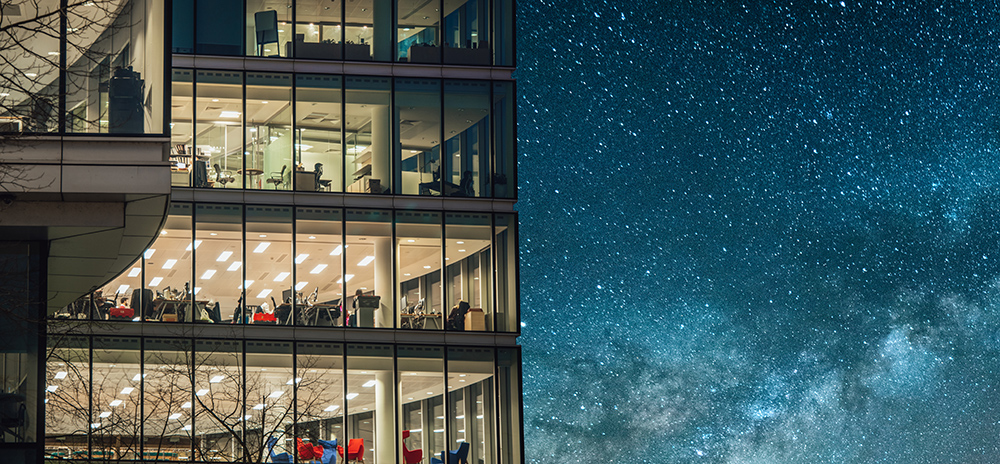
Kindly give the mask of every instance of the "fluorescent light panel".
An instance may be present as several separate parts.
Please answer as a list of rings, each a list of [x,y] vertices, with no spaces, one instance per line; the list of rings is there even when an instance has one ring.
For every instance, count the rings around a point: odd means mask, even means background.
[[[361,260],[358,264],[358,266],[366,266],[376,259],[375,258],[374,256],[366,256],[365,258]]]
[[[262,253],[269,247],[270,243],[271,242],[262,242],[252,251],[255,253]]]
[[[137,267],[132,269],[131,270],[128,274],[128,277],[137,277],[141,272],[141,268]]]
[[[291,274],[288,272],[281,272],[272,280],[275,282],[282,282]]]
[[[161,268],[166,269],[172,269],[175,264],[177,263],[177,259],[168,259]]]
[[[220,254],[216,261],[221,262],[227,261],[232,255],[234,253],[230,251],[225,251],[221,253]]]
[[[296,264],[300,264],[306,260],[310,255],[305,253],[301,254],[300,254],[296,257],[295,262]]]
[[[205,271],[201,277],[201,279],[206,280],[212,278],[216,272],[216,270],[212,269],[210,269]]]
[[[227,271],[231,272],[239,269],[242,263],[239,261],[234,261],[227,269]]]
[[[156,287],[162,282],[163,278],[161,277],[155,277],[150,281],[149,285],[152,287]]]

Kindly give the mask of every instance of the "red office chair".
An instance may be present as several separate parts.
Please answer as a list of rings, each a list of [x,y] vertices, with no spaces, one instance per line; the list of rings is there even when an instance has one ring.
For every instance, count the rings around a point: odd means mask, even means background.
[[[422,449],[412,450],[412,451],[408,449],[404,440],[403,444],[403,448],[404,464],[419,464],[422,460]],[[405,429],[402,433],[403,440],[409,437],[410,431]]]
[[[359,438],[360,439],[350,439],[348,443],[347,458],[347,462],[356,461],[354,462],[363,463],[364,447],[364,440]],[[338,446],[338,453],[342,459],[344,456],[344,451],[342,446]]]

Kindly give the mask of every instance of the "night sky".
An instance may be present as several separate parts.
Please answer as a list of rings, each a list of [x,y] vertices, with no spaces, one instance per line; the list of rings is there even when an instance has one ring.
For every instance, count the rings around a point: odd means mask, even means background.
[[[795,1],[772,2],[518,0],[519,192],[526,454],[529,463],[621,462],[636,463],[1000,463],[1000,106],[1000,6],[997,2],[941,1]]]

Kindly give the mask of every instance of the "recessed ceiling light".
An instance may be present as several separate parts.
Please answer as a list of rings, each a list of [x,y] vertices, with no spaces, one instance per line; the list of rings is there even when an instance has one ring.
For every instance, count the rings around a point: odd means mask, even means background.
[[[234,253],[230,251],[225,251],[221,253],[220,254],[216,261],[221,262],[227,261],[232,255]]]
[[[296,291],[300,291],[308,285],[308,282],[299,282],[295,287]]]
[[[374,256],[366,256],[365,258],[361,260],[358,264],[358,266],[366,266],[376,259],[375,258]]]
[[[326,264],[320,264],[316,266],[309,272],[312,274],[318,274],[325,270],[328,265]]]
[[[343,250],[343,246],[342,245],[338,245],[330,254],[332,256],[341,254]]]
[[[262,253],[267,249],[270,244],[270,242],[262,242],[252,251],[255,253]]]
[[[346,395],[346,399],[351,400],[355,398],[360,394],[357,393],[349,393]]]
[[[124,403],[123,402],[122,400],[117,400],[117,399],[115,400],[110,402],[109,405],[112,407],[116,407]]]
[[[206,280],[211,278],[217,272],[213,269],[210,269],[205,271],[201,277],[201,279]]]
[[[144,254],[144,258],[146,259],[150,259],[152,257],[156,250],[154,249],[148,249]]]
[[[137,268],[134,268],[129,272],[128,277],[137,277],[141,272],[141,268]]]
[[[177,263],[177,259],[168,259],[161,268],[166,269],[172,269],[175,264]]]
[[[335,410],[339,408],[341,406],[337,405],[331,405],[324,409],[325,412],[330,412]]]
[[[193,245],[194,249],[198,249],[196,248],[203,242],[200,240],[195,240]],[[189,243],[187,247],[186,246],[186,251],[192,251],[192,244]]]
[[[206,395],[209,391],[208,389],[201,389],[196,392],[196,396],[202,396]]]
[[[256,281],[252,280],[245,280],[244,283],[244,285],[239,287],[239,289],[243,289],[245,287],[249,287]]]
[[[275,282],[281,282],[285,280],[290,274],[289,272],[281,272],[272,280]]]
[[[239,269],[242,263],[239,261],[234,261],[227,269],[227,271],[235,271]]]
[[[372,387],[376,385],[376,381],[374,380],[370,380],[368,381],[362,385],[363,387],[368,388]]]
[[[126,387],[121,390],[120,394],[124,395],[128,395],[132,393],[134,391],[134,387]]]
[[[306,260],[310,255],[306,253],[302,253],[304,254],[300,254],[296,257],[295,262],[296,264],[300,264]]]
[[[266,298],[272,291],[272,289],[263,289],[257,296],[257,298]]]
[[[56,379],[63,379],[67,377],[68,373],[65,371],[60,371],[56,373],[54,377]]]
[[[278,398],[283,395],[284,392],[279,390],[275,391],[273,391],[269,396],[269,398]]]
[[[161,277],[155,277],[150,281],[149,286],[151,287],[155,287],[159,285],[162,282],[163,278]]]
[[[226,378],[222,375],[218,375],[213,377],[212,377],[209,382],[212,383],[219,383]]]

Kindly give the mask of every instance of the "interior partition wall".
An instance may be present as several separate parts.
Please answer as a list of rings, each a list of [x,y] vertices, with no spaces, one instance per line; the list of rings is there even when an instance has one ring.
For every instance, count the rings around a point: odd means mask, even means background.
[[[46,376],[47,420],[45,446],[47,460],[88,459],[123,461],[269,462],[270,454],[296,454],[297,440],[313,444],[334,442],[366,462],[408,462],[419,452],[422,463],[467,445],[467,461],[500,464],[516,463],[520,447],[519,396],[515,348],[328,343],[320,341],[236,340],[108,336],[50,337]]]

